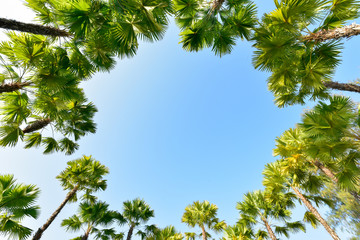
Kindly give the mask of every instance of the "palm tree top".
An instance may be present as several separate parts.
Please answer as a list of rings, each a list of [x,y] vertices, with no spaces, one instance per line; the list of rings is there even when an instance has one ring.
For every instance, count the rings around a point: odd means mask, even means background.
[[[136,199],[123,202],[123,212],[122,214],[124,218],[128,223],[128,224],[133,226],[137,226],[143,223],[146,223],[150,218],[154,217],[154,210],[152,210],[148,204],[142,199],[138,198],[136,198]]]
[[[187,206],[183,215],[181,221],[187,224],[191,227],[195,227],[197,225],[201,227],[205,225],[209,228],[215,231],[221,231],[226,225],[225,221],[221,221],[216,217],[218,208],[215,204],[212,204],[207,201],[199,202],[201,201],[196,201],[192,204]]]
[[[98,161],[94,159],[90,156],[85,156],[85,154],[82,158],[76,159],[67,163],[67,168],[60,173],[56,178],[60,180],[61,184],[64,188],[70,190],[77,186],[79,190],[87,190],[87,194],[92,192],[100,189],[105,190],[107,186],[106,181],[103,177],[109,173],[109,169]]]

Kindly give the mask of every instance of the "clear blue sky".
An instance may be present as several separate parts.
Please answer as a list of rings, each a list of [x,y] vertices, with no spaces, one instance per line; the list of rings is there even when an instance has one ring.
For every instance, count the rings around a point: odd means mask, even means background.
[[[108,189],[99,195],[101,200],[107,201],[113,210],[121,210],[123,201],[141,197],[155,210],[155,217],[151,222],[163,227],[170,224],[182,231],[190,231],[185,224],[181,223],[181,217],[185,207],[197,200],[207,200],[219,206],[219,218],[224,220],[229,224],[234,224],[239,216],[235,208],[236,202],[241,201],[244,193],[261,188],[262,172],[265,163],[273,161],[272,152],[275,137],[298,122],[303,111],[311,107],[312,103],[306,106],[296,106],[279,109],[273,104],[273,96],[267,89],[266,79],[267,73],[256,71],[251,64],[252,52],[251,43],[239,42],[232,54],[220,59],[208,50],[197,53],[189,53],[182,50],[179,40],[177,27],[172,23],[162,41],[154,43],[142,43],[135,58],[119,60],[116,68],[109,73],[98,74],[91,80],[83,84],[87,96],[99,109],[95,119],[98,125],[97,133],[83,138],[80,143],[80,149],[70,157],[59,154],[43,155],[41,150],[25,150],[20,147],[1,149],[0,158],[2,162],[1,173],[12,173],[21,182],[37,184],[42,190],[39,202],[42,209],[40,218],[36,221],[26,221],[31,228],[36,229],[46,220],[63,199],[66,196],[55,177],[66,165],[66,161],[78,158],[83,154],[92,156],[110,168],[108,179]],[[345,82],[356,79],[359,74],[358,50],[359,38],[355,38],[346,42],[344,53],[344,61],[337,74],[336,80]],[[67,206],[45,233],[43,239],[59,240],[68,239],[77,235],[65,232],[60,226],[61,219],[69,217],[78,208],[76,203]],[[21,7],[21,1],[9,1],[1,0],[0,16],[27,20],[31,19],[31,14]],[[326,240],[331,238],[320,226],[315,232],[309,225],[307,234],[292,235],[290,239],[299,240],[316,239]],[[259,3],[261,12],[268,11],[273,8],[272,0],[265,3]],[[300,207],[296,215],[300,216],[305,207]]]

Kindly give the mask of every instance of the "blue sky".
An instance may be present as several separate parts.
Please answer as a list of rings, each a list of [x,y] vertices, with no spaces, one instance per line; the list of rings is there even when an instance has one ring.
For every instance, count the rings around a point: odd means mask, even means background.
[[[267,73],[256,71],[251,64],[252,52],[251,43],[239,42],[232,54],[219,59],[209,49],[196,53],[184,52],[179,44],[178,28],[172,23],[163,40],[155,43],[142,43],[135,58],[119,60],[117,66],[109,73],[100,73],[83,84],[87,96],[99,109],[95,119],[98,125],[97,133],[83,138],[80,143],[80,149],[70,157],[59,154],[43,155],[41,149],[25,150],[20,147],[1,149],[0,153],[2,164],[1,173],[13,173],[19,181],[38,185],[42,190],[39,202],[42,209],[40,218],[36,221],[25,221],[31,228],[36,229],[46,220],[63,199],[65,195],[55,177],[66,165],[66,161],[78,158],[83,154],[92,156],[110,168],[108,179],[108,189],[99,195],[100,199],[107,201],[113,210],[121,210],[123,201],[141,197],[155,210],[155,217],[151,222],[163,227],[172,224],[180,231],[191,231],[181,220],[184,208],[196,200],[207,200],[219,206],[219,218],[224,220],[229,224],[234,224],[239,216],[235,208],[236,202],[241,201],[244,193],[261,188],[262,172],[265,163],[273,161],[272,152],[275,138],[298,122],[304,109],[309,109],[313,103],[303,106],[295,106],[279,109],[273,103],[273,96],[267,89],[266,83]],[[344,53],[344,61],[336,75],[336,80],[345,82],[356,79],[359,74],[360,66],[357,60],[359,39],[355,38],[346,42]],[[67,218],[76,211],[77,204],[68,205],[45,233],[43,239],[64,240],[76,235],[64,231],[60,226],[61,219]],[[33,15],[21,6],[21,1],[2,1],[0,15],[12,18],[30,20]],[[307,234],[292,235],[290,239],[299,240],[318,238],[324,240],[331,239],[321,226],[315,232],[309,225]],[[260,4],[260,11],[270,11],[273,7],[272,1]],[[299,218],[305,207],[299,207],[295,215]]]

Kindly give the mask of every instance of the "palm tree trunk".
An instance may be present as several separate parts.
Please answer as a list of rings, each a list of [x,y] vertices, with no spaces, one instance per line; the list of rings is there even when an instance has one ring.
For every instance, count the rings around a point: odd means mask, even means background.
[[[354,92],[360,93],[360,86],[352,83],[342,83],[330,81],[324,81],[323,83],[326,88],[328,88],[338,90]]]
[[[211,11],[218,10],[220,9],[225,0],[213,0],[212,4]]]
[[[91,230],[91,226],[88,226],[88,227],[85,233],[82,237],[81,240],[87,240],[89,236]]]
[[[313,162],[316,167],[317,167],[327,176],[336,184],[338,184],[338,180],[334,173],[330,169],[323,165],[320,161],[316,160],[313,161]],[[348,191],[355,199],[357,201],[360,203],[360,194],[354,191]]]
[[[338,182],[338,180],[335,175],[330,169],[326,167],[318,160],[314,160],[313,162],[316,167],[318,168],[327,176],[335,183],[337,184]]]
[[[70,35],[69,33],[63,30],[52,27],[35,24],[25,23],[14,20],[2,18],[0,18],[0,28],[4,28],[10,30],[15,30],[23,32],[33,33],[34,34],[51,36],[56,37],[69,37]]]
[[[292,186],[291,187],[300,200],[302,201],[309,210],[324,227],[328,232],[334,240],[340,240],[340,239],[336,233],[328,224],[322,217],[315,207],[312,206],[311,202],[307,199],[305,197],[298,189]]]
[[[38,130],[43,128],[48,125],[51,121],[50,117],[45,119],[41,119],[36,121],[31,124],[30,124],[23,129],[23,133],[30,133]]]
[[[360,25],[358,24],[353,23],[353,24],[346,26],[338,28],[325,30],[325,29],[315,33],[312,33],[303,37],[303,40],[308,41],[323,42],[323,41],[336,39],[343,38],[349,38],[353,36],[358,35],[360,34]]]
[[[206,232],[205,229],[204,225],[201,226],[202,232],[202,236],[203,240],[207,240]]]
[[[50,217],[42,227],[40,227],[34,235],[32,239],[32,240],[36,240],[40,239],[43,233],[55,219],[62,209],[66,204],[76,193],[79,187],[79,185],[76,185],[66,196],[64,200],[60,205]]]
[[[262,217],[262,221],[263,221],[270,236],[272,240],[277,240],[277,239],[268,222],[267,219],[263,218]]]
[[[28,86],[32,83],[30,82],[24,82],[22,83],[17,82],[13,83],[5,84],[0,85],[0,94],[3,93],[7,92],[11,92],[19,90],[26,86]]]
[[[134,225],[130,225],[130,228],[127,235],[127,240],[131,240],[131,239],[133,232],[135,226]]]

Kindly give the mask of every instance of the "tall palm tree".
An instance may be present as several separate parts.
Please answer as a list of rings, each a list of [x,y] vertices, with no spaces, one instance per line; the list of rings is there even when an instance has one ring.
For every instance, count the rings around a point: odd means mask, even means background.
[[[35,185],[15,184],[16,180],[15,180],[13,175],[0,175],[0,234],[3,235],[8,236],[14,239],[22,239],[26,238],[31,234],[32,230],[29,228],[22,225],[20,221],[25,217],[37,218],[39,213],[39,206],[34,205],[40,191]]]
[[[269,235],[272,240],[278,239],[275,234],[282,234],[289,238],[289,231],[296,232],[299,230],[305,231],[305,227],[299,222],[289,222],[289,220],[292,212],[288,209],[295,207],[293,200],[294,196],[289,193],[284,193],[266,192],[258,190],[259,191],[250,192],[246,193],[242,202],[238,202],[236,207],[240,212],[240,218],[239,223],[250,226],[259,225],[263,225],[268,233],[268,237]],[[284,222],[286,226],[275,226],[275,232],[270,221],[275,220],[278,222]],[[262,233],[258,233],[259,236]]]
[[[306,165],[301,165],[297,163],[288,162],[283,160],[278,160],[273,163],[267,164],[263,172],[264,177],[263,184],[267,189],[267,190],[272,192],[293,191],[299,200],[305,205],[308,210],[305,215],[304,220],[311,222],[314,227],[319,221],[334,240],[340,240],[339,236],[336,233],[313,205],[310,200],[314,200],[316,204],[323,203],[327,204],[331,206],[331,202],[327,199],[320,196],[319,192],[326,180],[320,176],[316,176],[314,173],[307,171]],[[306,195],[301,191],[300,186],[303,190],[312,195]]]
[[[218,208],[215,204],[211,204],[207,201],[199,202],[201,201],[197,201],[186,207],[181,221],[185,223],[191,227],[199,226],[202,231],[202,236],[203,240],[207,240],[207,236],[206,227],[217,232],[222,231],[226,226],[225,222],[220,220],[216,217]]]
[[[71,155],[78,147],[77,141],[83,136],[96,131],[96,126],[93,120],[94,115],[97,110],[93,104],[88,102],[81,88],[78,86],[82,78],[77,72],[76,67],[72,66],[65,50],[61,48],[53,49],[49,40],[41,36],[33,36],[21,34],[8,33],[10,40],[2,43],[0,47],[0,58],[4,72],[0,81],[3,87],[0,96],[1,106],[0,111],[1,116],[0,139],[0,146],[15,146],[19,140],[26,142],[25,148],[36,147],[43,145],[45,149],[44,153],[49,153],[55,151],[61,151]],[[54,132],[59,133],[60,139],[53,138]]]
[[[359,129],[356,122],[356,113],[353,105],[348,98],[340,97],[330,97],[330,103],[321,102],[310,111],[306,112],[303,116],[302,121],[297,128],[285,131],[276,141],[276,147],[274,151],[275,156],[279,156],[287,161],[304,162],[308,162],[334,182],[337,186],[347,190],[359,202],[360,196],[358,192],[359,186],[359,179],[360,169],[357,167],[360,155],[357,150],[358,142],[356,133]]]
[[[251,1],[247,0],[243,1],[231,0],[219,0],[209,1],[203,0],[199,1],[191,0],[174,0],[176,21],[182,32],[180,34],[183,48],[188,51],[198,51],[207,47],[211,47],[215,54],[221,56],[230,52],[236,43],[236,39],[239,38],[249,40],[251,35],[251,29],[256,25],[256,7]]]
[[[335,163],[334,166],[322,162],[318,166],[329,178],[341,188],[347,191],[360,203],[360,181],[359,177],[360,173],[359,163],[360,159],[359,144],[359,132],[358,111],[354,104],[347,98],[339,96],[329,98],[329,103],[321,102],[310,111],[304,114],[300,126],[308,139],[309,137],[314,143],[311,150],[316,153],[320,158],[323,157],[322,151],[316,149],[328,149],[329,155]]]
[[[67,164],[67,168],[60,173],[56,178],[59,179],[64,190],[70,190],[63,201],[50,217],[37,231],[34,235],[32,239],[36,240],[40,239],[43,233],[50,225],[54,220],[63,208],[68,202],[75,201],[77,200],[77,193],[80,191],[90,194],[97,191],[101,190],[105,190],[107,186],[106,181],[103,177],[109,172],[108,168],[97,161],[90,156],[82,156],[84,157],[68,162]]]
[[[326,33],[333,32],[332,36],[343,37],[344,40],[346,35],[337,34],[333,34],[348,22],[357,18],[360,14],[357,1],[339,1],[305,0],[301,1],[293,0],[275,0],[276,9],[264,15],[259,25],[255,30],[254,40],[255,40],[254,66],[261,70],[271,71],[271,75],[268,79],[269,90],[273,92],[276,104],[281,107],[293,104],[303,104],[309,97],[311,100],[329,98],[329,93],[328,89],[335,89],[360,92],[360,86],[355,83],[351,84],[334,82],[333,79],[335,68],[339,65],[342,43],[336,39],[325,42],[321,39]],[[348,28],[347,32],[351,32],[351,28]]]
[[[144,224],[150,220],[150,218],[154,217],[154,212],[150,207],[144,200],[137,198],[131,201],[125,201],[123,204],[123,210],[122,214],[124,218],[124,221],[129,225],[129,229],[127,235],[127,240],[131,240],[131,238],[133,234],[134,229]]]
[[[114,56],[132,56],[136,53],[138,46],[139,38],[152,41],[161,39],[168,24],[168,16],[172,11],[172,5],[170,0],[163,0],[143,1],[139,0],[129,1],[121,1],[113,0],[107,1],[93,0],[75,1],[67,0],[60,3],[51,0],[46,3],[40,0],[27,0],[28,6],[34,10],[42,23],[51,26],[60,26],[67,30],[73,37],[72,41],[74,44],[69,45],[73,50],[78,49],[96,66],[101,70],[109,70],[115,65]]]
[[[71,231],[75,232],[79,230],[84,227],[85,233],[81,236],[81,240],[87,240],[91,234],[97,234],[95,235],[97,239],[105,238],[118,239],[119,237],[112,228],[106,229],[99,229],[98,226],[107,227],[113,223],[115,218],[118,213],[116,211],[112,211],[108,209],[109,205],[107,203],[100,201],[91,202],[85,201],[80,203],[78,213],[62,221],[61,226],[66,228],[66,231]]]

